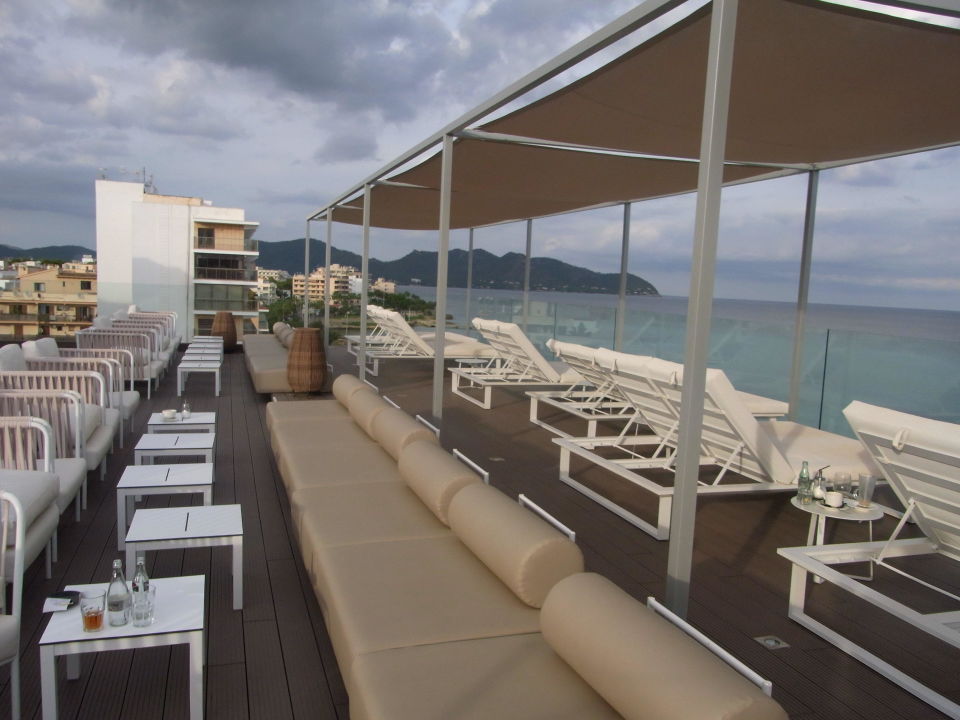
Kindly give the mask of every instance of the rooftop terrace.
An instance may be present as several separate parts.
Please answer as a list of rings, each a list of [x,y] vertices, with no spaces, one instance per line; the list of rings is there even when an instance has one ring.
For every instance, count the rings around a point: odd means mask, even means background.
[[[212,377],[191,377],[187,395],[195,410],[218,412],[215,503],[241,503],[244,523],[244,610],[231,610],[230,550],[224,548],[148,553],[148,570],[152,576],[205,573],[208,579],[205,710],[207,718],[348,718],[348,703],[320,612],[292,535],[288,504],[264,430],[265,398],[255,395],[240,355],[225,356],[222,397],[212,397]],[[939,713],[787,618],[788,562],[776,556],[776,548],[804,544],[808,517],[791,507],[787,494],[699,500],[689,620],[774,683],[774,696],[793,718],[939,718]],[[493,410],[484,411],[445,392],[442,444],[458,449],[490,471],[492,483],[508,494],[524,493],[576,531],[589,570],[600,572],[637,597],[663,594],[667,548],[557,480],[558,451],[547,432],[528,422],[526,398],[518,391],[497,391]],[[107,481],[91,480],[89,506],[77,524],[69,512],[61,519],[59,559],[48,582],[39,561],[27,571],[21,639],[24,718],[41,716],[38,641],[47,620],[39,611],[45,596],[67,584],[106,581],[116,552],[115,485],[124,467],[132,461],[132,442],[111,456]],[[66,682],[59,664],[61,718],[178,718],[187,716],[186,649],[178,647],[84,655],[80,680]],[[824,584],[810,590],[810,610],[847,625],[864,643],[898,659],[954,701],[960,698],[957,651],[887,620]],[[429,416],[431,401],[431,361],[385,361],[375,381],[380,391],[408,412]],[[176,405],[175,379],[168,377],[151,401],[143,401],[133,424],[136,435],[145,431],[149,413]],[[867,529],[856,523],[840,523],[830,541],[862,540]],[[8,671],[0,674],[0,718],[10,712]],[[350,356],[334,347],[331,359],[339,373],[350,371]],[[188,504],[193,496],[154,496],[147,505]],[[790,646],[770,651],[753,638],[773,634]],[[888,518],[875,524],[876,537],[887,537],[895,524]],[[899,580],[881,569],[875,582],[892,588]],[[960,579],[941,577],[957,591]],[[629,487],[609,489],[629,496]]]

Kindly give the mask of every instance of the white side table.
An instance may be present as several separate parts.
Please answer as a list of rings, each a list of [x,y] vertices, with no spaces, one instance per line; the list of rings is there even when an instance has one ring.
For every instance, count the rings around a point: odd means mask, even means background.
[[[155,622],[149,627],[134,627],[132,623],[119,627],[111,627],[104,616],[103,630],[93,633],[83,632],[79,606],[53,614],[39,642],[40,653],[43,720],[58,720],[56,656],[67,655],[66,670],[67,679],[78,679],[80,672],[80,654],[84,653],[183,644],[189,645],[189,717],[193,720],[202,720],[203,714],[204,612],[205,576],[193,576],[151,579],[157,588],[157,604]],[[106,589],[107,583],[90,585],[68,585],[67,590]]]
[[[177,548],[232,546],[232,561],[234,609],[242,609],[243,585],[243,534],[240,504],[233,504],[136,510],[126,538],[126,561],[128,567],[134,567],[136,555],[149,550],[159,550]]]
[[[873,541],[873,522],[883,517],[883,510],[875,503],[869,507],[863,508],[858,506],[855,501],[845,500],[844,506],[840,508],[829,507],[816,500],[807,505],[801,504],[795,495],[791,500],[792,506],[811,514],[807,540],[807,545],[823,545],[827,519],[868,522],[868,540]],[[873,567],[871,562],[868,576],[848,576],[856,579],[873,580]],[[815,582],[822,582],[822,578],[816,577]]]
[[[177,391],[178,397],[182,395],[186,377],[191,373],[204,372],[214,373],[215,377],[215,395],[220,396],[221,380],[220,374],[221,366],[221,361],[212,361],[200,360],[198,361],[184,361],[179,364],[177,370]]]
[[[216,433],[148,433],[141,437],[134,449],[135,465],[152,464],[154,459],[158,457],[204,457],[204,462],[213,463]]]
[[[182,413],[178,412],[172,421],[165,419],[162,413],[152,413],[148,421],[147,433],[155,433],[172,432],[176,433],[193,431],[198,432],[215,432],[216,412],[192,412],[189,418],[184,418]]]
[[[192,464],[148,465],[138,465],[128,466],[124,471],[117,486],[117,522],[118,550],[124,550],[124,540],[127,530],[127,519],[132,516],[134,499],[142,495],[202,493],[204,505],[211,505],[214,476],[212,464],[204,463]]]

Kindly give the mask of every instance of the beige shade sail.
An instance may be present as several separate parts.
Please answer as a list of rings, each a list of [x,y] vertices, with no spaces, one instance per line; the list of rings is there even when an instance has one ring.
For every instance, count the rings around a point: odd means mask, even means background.
[[[960,31],[834,5],[815,0],[741,0],[739,5],[726,153],[727,162],[780,164],[816,167],[960,143]],[[523,108],[479,127],[484,131],[576,145],[675,158],[697,158],[699,153],[710,16],[708,6],[587,76]],[[464,228],[566,212],[604,204],[653,198],[697,189],[696,163],[460,138],[454,146],[451,228]],[[440,156],[436,154],[390,180],[421,186],[424,190],[380,184],[373,189],[371,224],[377,227],[436,230],[439,214]],[[727,166],[725,182],[764,177],[773,171],[761,166]],[[349,203],[358,209],[336,209],[335,220],[355,224],[362,223],[362,198]]]

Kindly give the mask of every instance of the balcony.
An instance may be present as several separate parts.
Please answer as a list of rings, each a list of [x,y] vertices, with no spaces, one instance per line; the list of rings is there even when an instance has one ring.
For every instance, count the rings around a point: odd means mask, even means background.
[[[257,282],[257,274],[255,269],[242,268],[221,268],[195,267],[195,280],[219,280],[224,281]]]
[[[255,238],[245,238],[231,237],[227,238],[196,235],[194,238],[194,248],[198,250],[258,252],[258,240]]]

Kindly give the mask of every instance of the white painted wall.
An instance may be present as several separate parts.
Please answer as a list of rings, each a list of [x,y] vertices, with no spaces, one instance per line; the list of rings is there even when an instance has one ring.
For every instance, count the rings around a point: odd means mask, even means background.
[[[133,234],[133,207],[143,201],[143,185],[138,183],[97,180],[95,184],[96,226],[98,265],[98,313],[107,315],[118,309],[125,309],[132,301],[132,248],[130,240]]]

